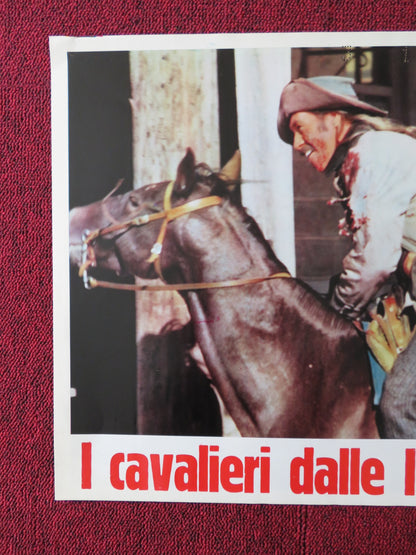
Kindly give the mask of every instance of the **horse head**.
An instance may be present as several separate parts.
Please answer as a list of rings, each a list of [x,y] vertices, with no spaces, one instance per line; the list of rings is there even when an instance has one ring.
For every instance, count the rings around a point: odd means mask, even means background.
[[[179,164],[174,181],[151,184],[122,195],[111,196],[87,206],[74,208],[70,214],[70,247],[71,261],[79,266],[86,265],[111,270],[119,274],[130,273],[146,279],[156,278],[161,272],[175,274],[182,253],[178,241],[171,241],[171,235],[174,230],[178,233],[182,219],[190,220],[193,213],[207,207],[220,204],[222,200],[230,197],[230,189],[239,173],[239,153],[224,167],[220,174],[212,173],[204,163],[196,165],[194,153],[188,148],[186,154]],[[188,233],[194,233],[197,224],[188,221],[189,226]]]

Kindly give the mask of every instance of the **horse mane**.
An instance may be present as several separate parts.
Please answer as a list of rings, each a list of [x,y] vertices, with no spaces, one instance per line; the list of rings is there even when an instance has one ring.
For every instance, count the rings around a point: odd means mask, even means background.
[[[228,180],[219,172],[214,172],[206,163],[200,163],[195,166],[195,173],[197,181],[202,183],[210,188],[210,195],[217,195],[225,198],[229,197],[233,189],[242,182],[240,180],[232,181]]]
[[[291,302],[300,308],[304,320],[309,322],[315,328],[320,328],[325,335],[339,334],[339,332],[356,332],[349,320],[334,310],[328,303],[327,297],[323,296],[317,292],[304,281],[297,279],[296,281],[298,286],[294,288],[291,297]]]
[[[228,180],[219,172],[215,172],[206,164],[200,162],[195,168],[197,180],[210,187],[210,195],[217,195],[225,199],[229,200],[233,207],[237,209],[242,217],[244,226],[264,247],[269,259],[286,270],[283,264],[276,256],[269,241],[265,237],[261,229],[253,217],[250,216],[242,204],[240,194],[236,195],[236,189],[241,184],[241,180]]]
[[[331,308],[325,298],[306,283],[300,279],[296,279],[297,288],[296,286],[291,294],[291,299],[297,305],[301,307],[303,313],[311,322],[315,322],[315,327],[318,319],[322,324],[323,329],[329,328],[338,329],[343,329],[347,320],[338,314],[335,310]],[[287,269],[281,261],[277,257],[270,243],[265,237],[261,229],[253,217],[248,215],[245,209],[241,206],[244,218],[244,224],[248,230],[263,246],[269,259],[281,267],[281,271],[287,271]]]

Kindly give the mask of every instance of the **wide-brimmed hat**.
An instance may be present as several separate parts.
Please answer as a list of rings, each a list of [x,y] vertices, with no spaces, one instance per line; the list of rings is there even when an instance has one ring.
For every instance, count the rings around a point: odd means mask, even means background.
[[[332,76],[322,76],[310,78],[299,78],[287,84],[281,94],[277,125],[279,135],[284,142],[293,144],[293,135],[289,127],[290,117],[295,113],[301,111],[317,111],[344,110],[355,113],[364,113],[382,116],[386,116],[387,112],[365,102],[359,100],[353,86],[354,80],[346,77]]]

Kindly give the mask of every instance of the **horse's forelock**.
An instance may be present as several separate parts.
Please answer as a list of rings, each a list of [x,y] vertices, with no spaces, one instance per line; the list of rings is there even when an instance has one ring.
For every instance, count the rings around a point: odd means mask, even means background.
[[[227,199],[230,196],[238,183],[234,181],[232,182],[224,178],[224,176],[219,172],[213,171],[207,164],[201,163],[195,166],[196,181],[209,187],[211,195],[217,195]]]

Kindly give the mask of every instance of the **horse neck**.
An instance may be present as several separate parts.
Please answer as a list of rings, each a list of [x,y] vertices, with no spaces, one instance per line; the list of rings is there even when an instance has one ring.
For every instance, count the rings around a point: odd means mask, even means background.
[[[212,208],[191,216],[176,237],[183,255],[182,260],[181,278],[188,282],[216,282],[237,279],[246,279],[267,277],[275,273],[287,272],[286,266],[277,258],[254,220],[240,208],[225,202],[224,206]],[[293,316],[299,325],[311,326],[319,330],[333,328],[342,333],[351,331],[352,326],[344,319],[327,306],[319,295],[303,283],[295,279],[276,278],[254,286],[249,289],[245,286],[219,290],[202,291],[199,295],[203,307],[209,310],[211,304],[227,306],[227,311],[238,311],[245,307],[249,298],[252,305],[254,296],[258,302],[268,305],[277,303],[282,314]],[[275,327],[278,323],[275,313],[272,321]],[[199,306],[198,318],[202,317]],[[274,311],[266,310],[267,315]]]
[[[277,273],[287,273],[287,269],[275,255],[255,221],[246,214],[243,209],[230,204],[202,212],[189,218],[177,236],[177,240],[184,255],[181,259],[181,276],[175,276],[176,281],[197,282],[213,283],[231,280],[248,280],[256,278],[266,278]],[[262,327],[273,326],[275,333],[281,321],[290,314],[302,325],[302,304],[306,298],[308,304],[317,305],[318,311],[324,313],[331,312],[312,291],[296,280],[283,277],[248,286],[203,290],[197,295],[199,299],[196,320],[210,320],[209,314],[218,311],[239,314],[240,320],[249,307],[253,324]],[[278,314],[273,307],[279,307]]]
[[[276,272],[287,271],[285,267],[277,258],[255,222],[245,214],[244,210],[240,208],[225,202],[223,206],[210,209],[190,217],[183,226],[180,234],[181,250],[185,255],[182,263],[186,279],[190,281],[219,281],[267,276]]]
[[[325,368],[325,384],[342,382],[344,373],[349,372],[346,357],[340,355],[341,344],[345,353],[362,348],[355,343],[358,339],[351,325],[324,304],[318,296],[295,279],[275,279],[254,285],[185,293],[185,298],[193,320],[195,332],[214,382],[243,435],[267,435],[274,433],[284,435],[275,416],[276,407],[285,405],[279,385],[284,384],[293,395],[293,407],[301,406],[305,399],[310,399],[313,391],[314,399],[319,399],[323,411],[336,405],[336,399],[330,395],[323,399],[321,375]],[[182,232],[181,250],[185,253],[182,270],[188,281],[218,281],[237,278],[249,278],[266,276],[285,269],[271,253],[266,242],[258,232],[247,226],[247,220],[231,208],[216,208],[200,217],[190,218]],[[365,390],[369,389],[363,377],[353,378]],[[315,425],[312,406],[310,413],[312,429]],[[310,372],[308,380],[304,379],[305,371]],[[261,360],[261,372],[257,371]]]

